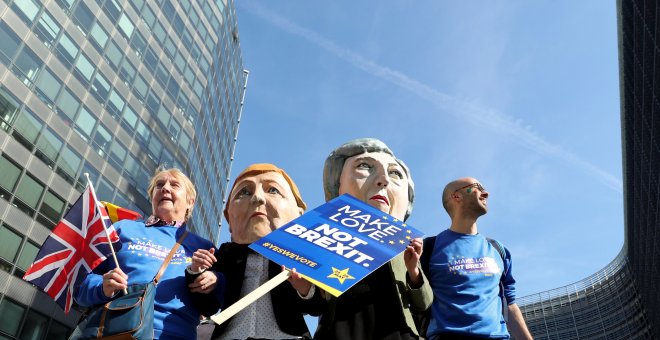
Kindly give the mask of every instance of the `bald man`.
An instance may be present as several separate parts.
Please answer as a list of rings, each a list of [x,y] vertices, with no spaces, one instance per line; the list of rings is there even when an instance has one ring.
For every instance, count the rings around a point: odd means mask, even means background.
[[[488,212],[487,202],[489,194],[476,178],[465,177],[455,180],[446,185],[442,196],[443,205],[451,219],[451,226],[437,235],[434,243],[425,241],[424,254],[428,251],[430,255],[427,275],[434,293],[434,299],[431,309],[432,317],[426,333],[429,339],[509,339],[511,334],[517,339],[532,339],[519,308],[515,303],[515,281],[512,274],[512,261],[510,252],[498,242],[484,236],[478,232],[477,219]]]

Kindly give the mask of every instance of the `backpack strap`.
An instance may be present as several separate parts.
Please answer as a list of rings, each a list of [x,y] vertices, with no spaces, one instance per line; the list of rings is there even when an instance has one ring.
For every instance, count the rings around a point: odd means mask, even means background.
[[[421,266],[424,273],[427,277],[430,275],[429,269],[430,265],[430,259],[435,246],[436,236],[432,236],[424,239],[423,242],[423,250],[420,259]]]
[[[176,251],[179,247],[188,234],[188,233],[187,229],[180,237],[170,251],[153,280],[154,284],[157,285],[159,281],[161,276],[165,271],[174,255]]]
[[[487,240],[499,253],[503,263],[503,271],[500,280],[499,284],[500,288],[500,293],[502,300],[502,312],[505,322],[508,322],[508,306],[506,298],[504,294],[504,286],[503,281],[507,274],[507,269],[505,265],[505,261],[506,255],[504,246],[499,242],[491,238],[486,237]]]

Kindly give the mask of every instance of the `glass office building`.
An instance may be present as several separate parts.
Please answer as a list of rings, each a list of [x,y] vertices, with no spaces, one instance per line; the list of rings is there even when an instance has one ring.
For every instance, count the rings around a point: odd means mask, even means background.
[[[70,205],[76,200],[86,183],[83,173],[89,173],[99,198],[147,214],[152,210],[145,192],[149,179],[158,166],[177,167],[190,176],[199,191],[191,226],[195,232],[216,241],[226,187],[239,124],[247,76],[243,68],[233,0],[1,0],[0,5],[0,198],[0,339],[63,339],[78,318],[78,313],[65,314],[46,295],[20,279],[35,257],[39,247]]]
[[[538,339],[657,339],[660,335],[660,292],[657,287],[660,277],[660,63],[660,22],[660,3],[654,1],[632,0],[617,0],[618,21],[623,157],[624,203],[624,245],[619,255],[608,266],[597,273],[572,285],[520,298],[518,302],[532,334]]]

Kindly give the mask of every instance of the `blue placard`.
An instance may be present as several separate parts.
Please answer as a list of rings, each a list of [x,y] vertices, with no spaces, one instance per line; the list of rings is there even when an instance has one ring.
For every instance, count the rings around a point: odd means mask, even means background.
[[[420,231],[393,217],[370,206],[348,194],[344,194],[308,212],[251,244],[250,248],[275,262],[288,268],[294,268],[308,280],[337,297],[356,283],[406,249],[411,239],[424,236]]]

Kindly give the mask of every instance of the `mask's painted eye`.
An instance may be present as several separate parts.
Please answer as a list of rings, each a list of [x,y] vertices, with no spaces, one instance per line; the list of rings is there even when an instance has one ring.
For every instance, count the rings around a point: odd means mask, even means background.
[[[271,194],[279,194],[281,195],[280,191],[276,188],[275,187],[271,187],[267,189],[267,192]]]
[[[393,170],[389,170],[388,173],[390,177],[398,179],[403,179],[404,177],[402,172],[397,169],[391,169]]]
[[[251,191],[246,188],[242,188],[235,196],[235,198],[241,198],[246,197],[252,195]]]
[[[369,163],[365,162],[361,162],[355,167],[358,169],[371,169],[372,167]]]

